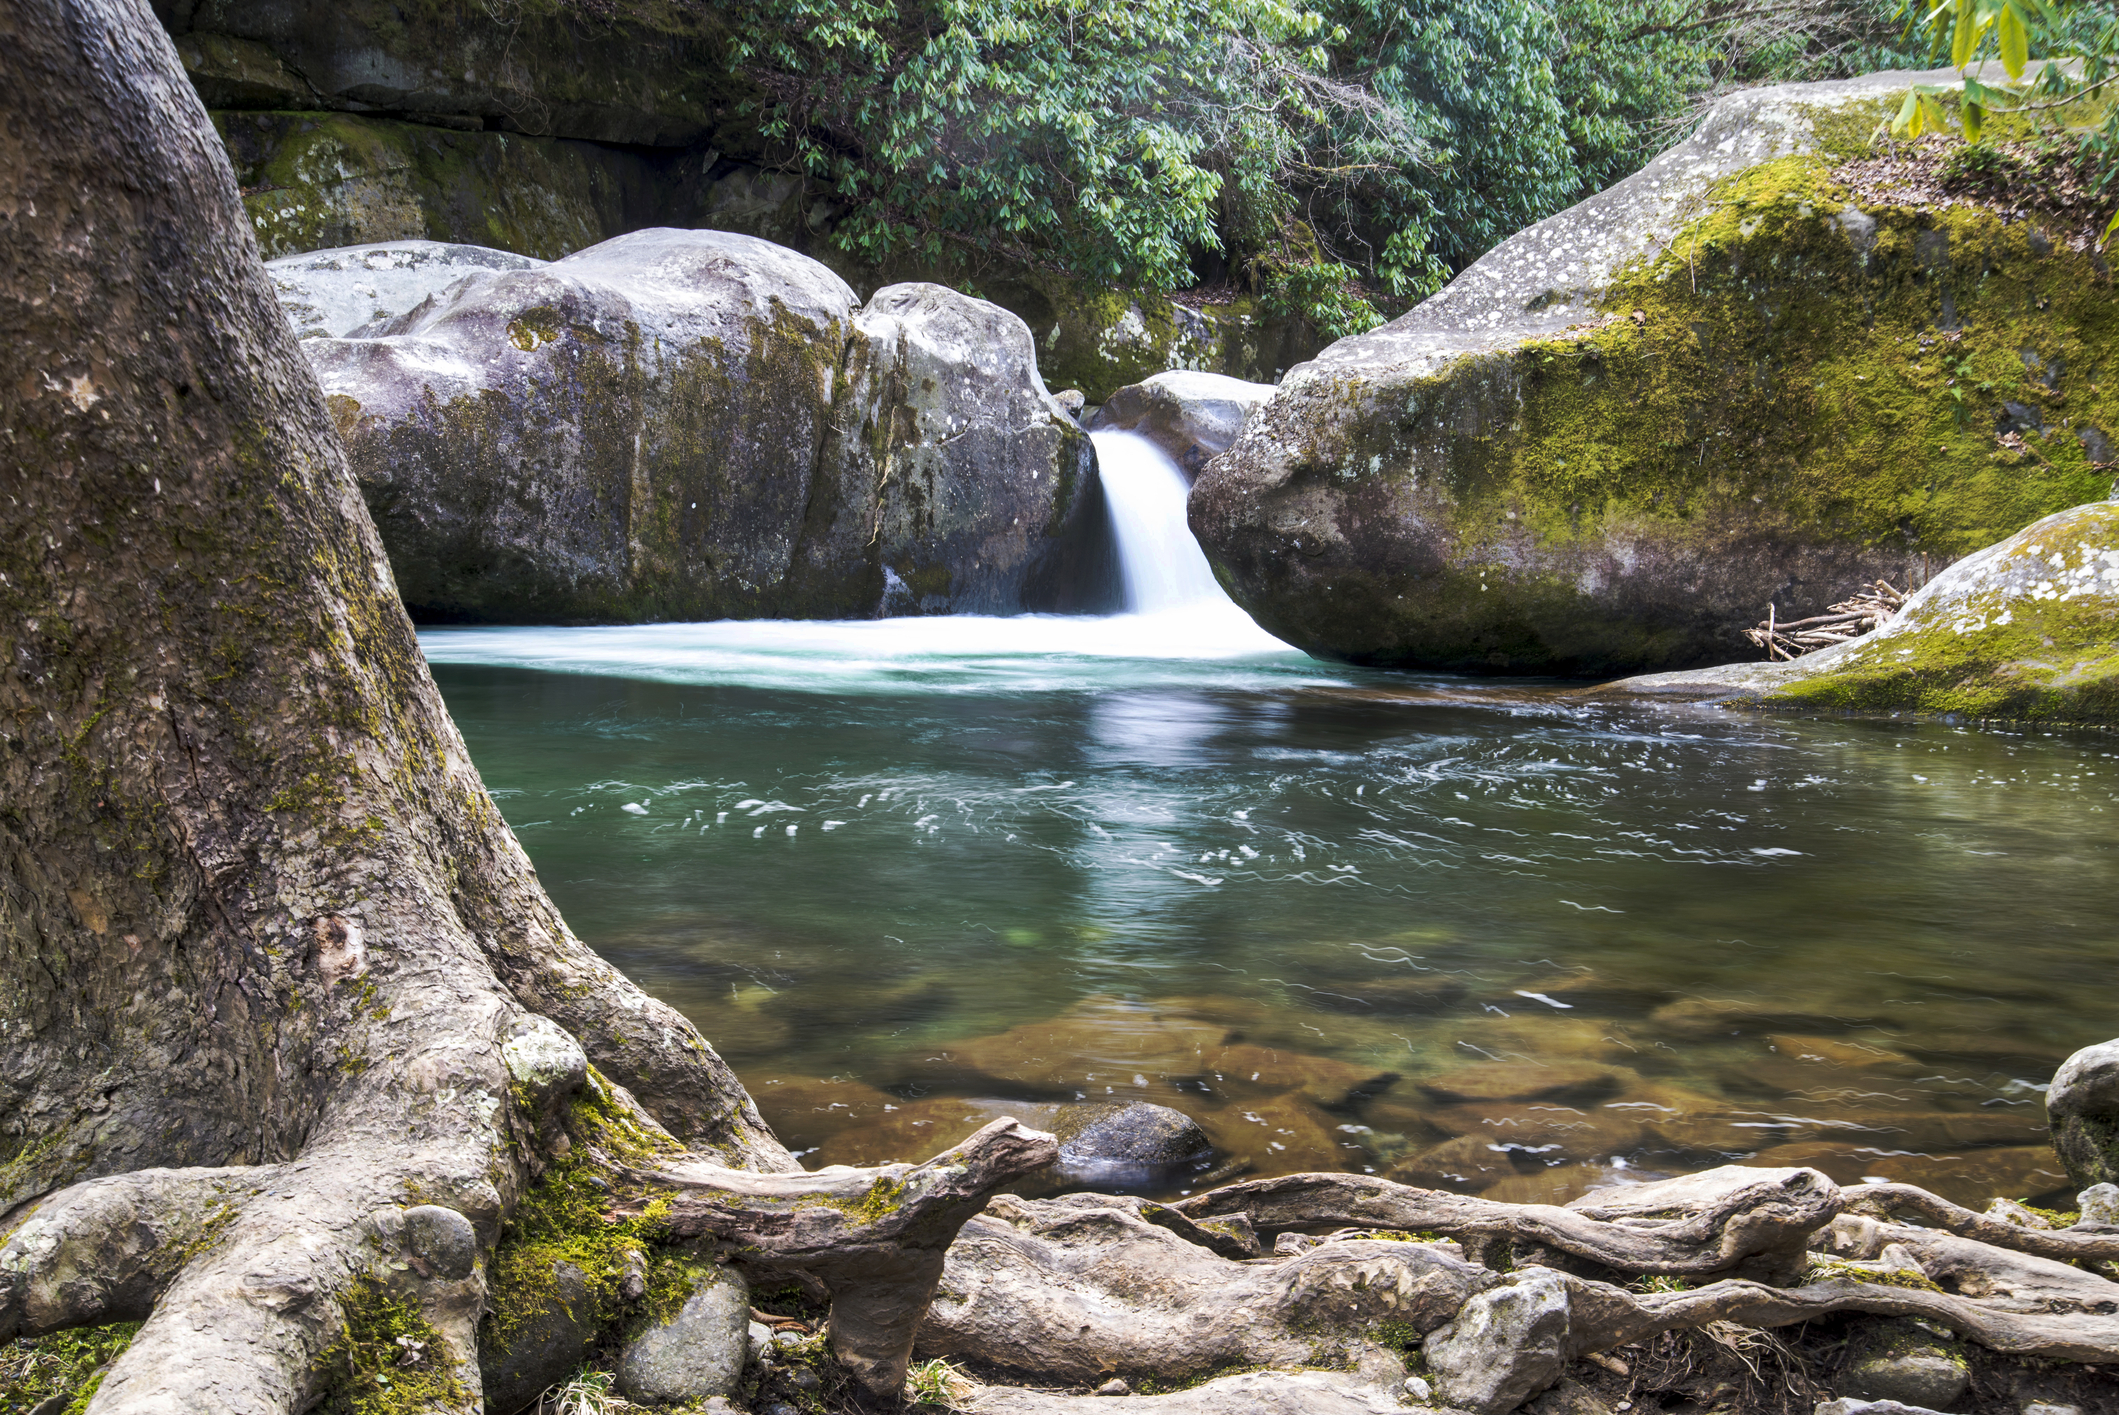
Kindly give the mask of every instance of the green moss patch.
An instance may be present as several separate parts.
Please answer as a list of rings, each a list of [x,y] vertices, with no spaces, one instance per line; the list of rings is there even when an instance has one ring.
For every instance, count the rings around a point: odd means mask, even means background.
[[[636,1126],[611,1099],[599,1075],[572,1105],[566,1124],[572,1147],[525,1194],[506,1226],[489,1267],[489,1310],[480,1330],[481,1344],[504,1352],[512,1335],[559,1300],[554,1269],[564,1262],[582,1272],[589,1311],[571,1311],[577,1323],[601,1329],[631,1317],[658,1322],[672,1317],[691,1292],[693,1264],[681,1255],[658,1253],[657,1246],[666,1238],[667,1197],[636,1191],[618,1173],[621,1163],[645,1161],[663,1147],[656,1137]],[[647,1283],[647,1296],[629,1304],[620,1289],[628,1271],[642,1271]],[[611,1218],[613,1204],[631,1199],[648,1201],[633,1217]]]
[[[57,1396],[68,1396],[62,1415],[81,1415],[98,1389],[109,1365],[128,1348],[142,1323],[132,1322],[68,1330],[0,1345],[0,1415],[25,1415]]]
[[[470,1393],[456,1375],[440,1334],[414,1306],[371,1279],[358,1279],[341,1299],[346,1328],[321,1359],[326,1394],[321,1409],[327,1415],[414,1415],[439,1405],[462,1406],[470,1400]]]

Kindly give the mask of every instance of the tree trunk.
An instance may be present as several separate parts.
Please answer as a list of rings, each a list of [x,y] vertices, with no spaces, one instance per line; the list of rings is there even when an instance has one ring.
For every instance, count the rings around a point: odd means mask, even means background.
[[[0,14],[0,873],[0,1339],[82,1322],[147,1319],[95,1398],[95,1411],[279,1412],[302,1406],[356,1275],[392,1271],[443,1334],[472,1401],[483,1257],[528,1179],[539,1139],[537,1048],[572,1045],[703,1159],[761,1171],[795,1169],[727,1067],[685,1019],[637,989],[570,934],[481,784],[435,690],[310,371],[278,311],[220,143],[145,0],[10,0]]]

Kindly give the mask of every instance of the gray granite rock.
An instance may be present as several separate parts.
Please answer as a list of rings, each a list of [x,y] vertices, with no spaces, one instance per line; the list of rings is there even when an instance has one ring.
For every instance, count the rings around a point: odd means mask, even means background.
[[[529,257],[484,247],[424,240],[403,240],[325,250],[285,257],[266,263],[282,308],[298,338],[344,338],[405,315],[459,283],[506,271],[535,270],[547,263]]]
[[[765,617],[842,618],[891,614],[1115,608],[1118,591],[1089,440],[1041,382],[1028,329],[1006,310],[934,285],[896,285],[865,304],[828,268],[783,246],[730,232],[648,229],[549,262],[484,269],[458,248],[411,242],[333,254],[338,267],[284,274],[291,316],[325,331],[303,341],[387,549],[400,595],[416,618],[460,622],[606,622]],[[386,289],[361,273],[376,262],[400,280]],[[371,308],[388,317],[342,329]]]
[[[749,1349],[749,1288],[742,1276],[726,1266],[703,1270],[683,1306],[669,1321],[647,1329],[627,1344],[618,1364],[619,1383],[628,1399],[640,1404],[676,1404],[730,1395],[739,1389]]]
[[[2084,1188],[2119,1181],[2119,1039],[2088,1046],[2072,1054],[2055,1073],[2045,1098],[2055,1147],[2073,1183]],[[2119,583],[2114,583],[2111,598],[2119,601]]]
[[[1051,1129],[1061,1142],[1056,1171],[1064,1181],[1101,1189],[1134,1189],[1158,1186],[1173,1176],[1208,1167],[1214,1155],[1212,1143],[1197,1122],[1173,1108],[1136,1101],[1123,1104],[1094,1103],[1062,1107],[1051,1121]]]
[[[1093,431],[1135,431],[1155,442],[1181,467],[1189,481],[1197,478],[1208,460],[1226,450],[1235,440],[1249,411],[1272,394],[1274,385],[1248,382],[1221,374],[1173,369],[1115,391],[1086,424]]]
[[[1706,663],[1742,652],[1741,633],[1777,602],[1783,619],[1816,613],[1873,579],[1918,583],[1936,563],[2108,488],[2110,479],[2054,437],[2059,472],[2024,456],[2006,520],[1975,508],[1995,475],[1993,431],[2004,401],[2102,397],[2079,369],[2059,386],[2007,378],[1965,405],[1974,433],[1908,437],[1913,415],[1870,395],[1964,330],[1998,329],[2022,303],[1993,304],[1972,245],[2005,223],[1944,232],[1952,213],[1863,201],[1830,177],[1837,164],[1867,157],[1869,137],[1913,84],[1956,81],[1940,70],[1761,88],[1723,97],[1690,136],[1617,185],[1502,242],[1410,313],[1293,367],[1192,489],[1190,523],[1231,595],[1268,631],[1316,655],[1381,666],[1604,676]],[[2013,277],[2040,284],[2037,328],[2011,324],[2008,350],[2071,347],[2103,316],[2085,293],[2097,278],[2087,255],[2018,234]],[[1922,428],[1961,426],[1939,401],[1918,405]]]
[[[1567,1364],[1566,1341],[1571,1326],[1566,1280],[1550,1270],[1530,1267],[1508,1275],[1502,1284],[1476,1295],[1462,1306],[1455,1321],[1430,1335],[1423,1349],[1439,1393],[1449,1404],[1481,1415],[1505,1415],[1559,1380]]]

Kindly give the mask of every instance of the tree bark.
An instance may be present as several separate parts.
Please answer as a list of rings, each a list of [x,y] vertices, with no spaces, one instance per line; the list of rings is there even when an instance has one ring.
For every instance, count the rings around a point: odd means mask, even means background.
[[[0,1339],[72,1323],[148,1317],[94,1400],[95,1411],[281,1412],[302,1406],[353,1278],[396,1262],[477,1391],[469,1334],[482,1297],[483,1255],[527,1182],[541,1119],[504,1049],[549,1017],[681,1142],[722,1164],[776,1172],[795,1168],[718,1055],[680,1015],[635,988],[570,934],[484,789],[435,690],[318,391],[273,299],[221,145],[145,0],[18,0],[0,8],[0,1118]],[[96,1280],[66,1284],[53,1277],[93,1255]],[[399,1224],[407,1205],[457,1217]]]

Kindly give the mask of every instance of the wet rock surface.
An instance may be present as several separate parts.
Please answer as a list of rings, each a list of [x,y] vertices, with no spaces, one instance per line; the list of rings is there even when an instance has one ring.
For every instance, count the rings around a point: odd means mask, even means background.
[[[1114,391],[1087,424],[1090,430],[1134,431],[1149,438],[1170,455],[1191,481],[1196,479],[1208,461],[1232,445],[1250,409],[1272,394],[1272,385],[1190,370],[1172,370]]]
[[[1089,441],[1040,383],[1027,330],[1004,310],[935,286],[889,287],[864,306],[831,271],[784,247],[723,232],[646,230],[543,265],[405,242],[280,265],[292,316],[328,332],[359,313],[386,316],[305,340],[412,614],[441,621],[592,622],[1093,608],[1105,536]]]
[[[1861,208],[1833,176],[1920,74],[1887,75],[1742,92],[1718,103],[1696,134],[1617,186],[1502,243],[1410,314],[1293,369],[1193,490],[1190,522],[1234,598],[1271,632],[1317,655],[1373,665],[1589,676],[1672,668],[1729,657],[1772,603],[1783,621],[1818,612],[1874,577],[1915,585],[1946,563],[2060,508],[2107,494],[2111,479],[2075,436],[2046,438],[2045,462],[1995,443],[2002,404],[2065,396],[2077,426],[2119,423],[2109,387],[2050,376],[2058,350],[2092,347],[2106,312],[2089,258],[1980,208]],[[1991,361],[2000,380],[1964,421],[1948,371],[1968,357]],[[2005,264],[2010,292],[1976,274]],[[1782,372],[1760,382],[1761,357]]]
[[[1061,1142],[1057,1173],[1062,1180],[1100,1189],[1162,1189],[1211,1168],[1214,1147],[1203,1130],[1188,1115],[1168,1107],[1138,1102],[1126,1104],[1088,1104],[1061,1108],[1048,1125]]]

